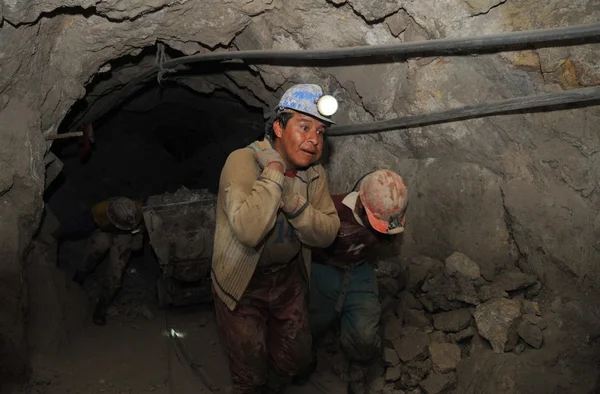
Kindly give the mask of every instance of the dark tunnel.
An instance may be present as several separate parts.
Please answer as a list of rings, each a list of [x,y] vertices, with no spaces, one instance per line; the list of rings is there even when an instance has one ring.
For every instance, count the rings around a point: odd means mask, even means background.
[[[146,206],[150,197],[173,194],[180,190],[204,191],[211,195],[216,194],[221,170],[229,153],[263,137],[264,129],[262,109],[249,106],[227,90],[217,89],[208,94],[199,93],[184,85],[168,79],[159,84],[153,81],[91,123],[93,134],[91,141],[87,136],[60,139],[54,142],[50,151],[64,163],[62,171],[47,190],[43,199],[60,224],[71,222],[95,204],[108,199],[121,196],[140,201]],[[156,280],[162,275],[156,253],[145,235],[143,249],[132,253],[131,259],[123,278],[122,286],[108,311],[108,315],[151,315],[158,305]],[[58,267],[72,277],[85,258],[89,246],[86,236],[61,242],[58,252]],[[98,296],[109,259],[108,253],[83,283],[83,287],[93,299]],[[73,120],[91,106],[86,102],[89,96],[80,100],[64,119],[61,130],[73,130]],[[95,88],[93,83],[88,86],[88,94]]]

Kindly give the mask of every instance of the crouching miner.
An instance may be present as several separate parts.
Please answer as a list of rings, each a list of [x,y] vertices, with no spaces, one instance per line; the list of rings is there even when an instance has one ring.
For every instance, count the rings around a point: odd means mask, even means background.
[[[213,291],[217,323],[224,346],[228,354],[234,394],[282,392],[294,376],[304,372],[311,360],[311,335],[307,310],[308,282],[310,275],[311,247],[326,247],[332,243],[339,228],[340,221],[328,190],[326,175],[321,165],[317,164],[322,152],[324,133],[333,122],[329,116],[338,108],[334,97],[323,95],[322,89],[316,85],[303,84],[294,86],[285,92],[276,108],[276,117],[268,137],[230,154],[221,173],[218,196],[216,226],[212,266]]]
[[[379,327],[381,308],[378,297],[378,286],[371,260],[375,247],[383,241],[390,241],[392,236],[403,232],[407,199],[407,191],[405,181],[397,174],[389,170],[379,170],[366,175],[360,183],[359,191],[332,196],[341,223],[339,232],[333,244],[327,248],[315,251],[311,275],[310,314],[313,337],[317,339],[326,333],[334,323],[339,324],[340,336],[340,345],[349,363],[349,369],[343,378],[348,381],[348,393],[366,393],[366,376],[368,368],[380,356],[381,346]]]
[[[107,254],[109,255],[108,267],[105,276],[101,278],[102,284],[102,290],[94,312],[93,319],[94,323],[101,325],[106,324],[106,312],[112,300],[121,287],[123,276],[130,259],[131,253],[142,249],[145,230],[142,213],[142,202],[124,197],[116,197],[98,203],[72,219],[52,234],[59,241],[66,239],[87,236],[87,241],[83,258],[74,275],[73,280],[82,285],[90,273],[94,271]]]

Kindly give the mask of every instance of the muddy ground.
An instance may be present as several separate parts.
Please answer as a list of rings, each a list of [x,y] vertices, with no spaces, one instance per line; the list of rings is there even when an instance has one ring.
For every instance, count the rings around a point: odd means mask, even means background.
[[[202,366],[220,393],[228,392],[230,380],[226,357],[221,347],[213,311],[210,305],[197,305],[159,310],[155,283],[160,271],[155,259],[146,246],[146,252],[134,256],[127,270],[123,283],[123,288],[114,299],[105,327],[92,324],[93,301],[99,290],[99,278],[106,266],[106,261],[100,264],[95,272],[84,283],[85,292],[78,292],[83,296],[84,312],[74,311],[84,320],[78,330],[71,334],[55,354],[36,354],[33,359],[33,377],[29,383],[12,389],[13,394],[89,394],[93,393],[122,394],[154,393],[161,394],[179,394],[211,392],[190,365],[190,358]],[[60,255],[63,263],[59,265],[62,274],[67,280],[74,268],[69,262],[77,261],[75,253],[81,250],[82,241],[63,244]],[[312,378],[317,385],[326,385],[330,393],[344,393],[345,385],[335,376],[329,372],[316,374]],[[292,394],[321,392],[314,384],[308,383],[304,386],[293,387],[288,392]],[[182,335],[183,349],[166,334],[172,329]]]

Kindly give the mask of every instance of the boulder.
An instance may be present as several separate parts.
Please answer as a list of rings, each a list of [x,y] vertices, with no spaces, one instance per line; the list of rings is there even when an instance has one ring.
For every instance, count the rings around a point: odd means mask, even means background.
[[[428,334],[424,332],[416,330],[409,330],[400,338],[393,341],[394,348],[399,357],[404,363],[413,360],[422,360],[426,358],[428,354],[427,352],[430,341]]]
[[[537,349],[541,347],[543,340],[543,334],[540,328],[535,325],[523,320],[517,327],[517,332],[520,337],[528,344],[533,347]]]
[[[488,340],[492,346],[495,353],[504,353],[506,344],[509,340],[509,334],[513,323],[516,319],[520,318],[522,314],[521,309],[521,304],[519,300],[501,299],[494,299],[478,306],[475,311],[474,316],[479,334]]]
[[[433,315],[434,327],[438,330],[448,332],[457,332],[462,330],[466,328],[471,324],[472,318],[471,312],[468,309],[464,308],[448,312],[443,312]]]
[[[443,374],[454,371],[461,359],[461,350],[459,346],[449,343],[433,343],[429,345],[429,350],[434,372]]]
[[[451,274],[459,274],[467,278],[474,280],[480,278],[481,273],[478,265],[461,252],[456,252],[451,255],[445,260],[445,264],[447,271]]]

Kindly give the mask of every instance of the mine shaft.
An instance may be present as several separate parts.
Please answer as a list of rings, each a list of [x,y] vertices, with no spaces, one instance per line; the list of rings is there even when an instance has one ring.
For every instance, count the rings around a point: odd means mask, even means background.
[[[600,392],[600,241],[600,4],[593,0],[474,0],[366,2],[362,0],[117,2],[0,1],[0,394],[135,393],[513,394],[546,393],[594,394]]]

